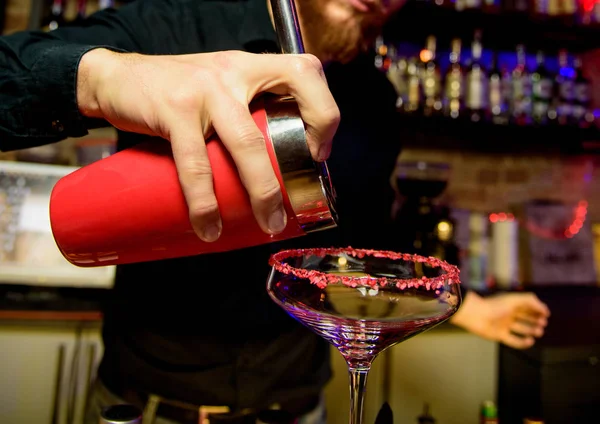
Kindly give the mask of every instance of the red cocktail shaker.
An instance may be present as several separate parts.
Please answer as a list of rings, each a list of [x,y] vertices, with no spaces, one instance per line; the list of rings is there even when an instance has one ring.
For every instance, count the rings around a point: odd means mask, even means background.
[[[337,219],[334,206],[334,194],[326,164],[313,162],[306,142],[305,129],[296,102],[288,97],[264,96],[251,104],[252,116],[264,136],[273,167],[281,185],[288,221],[283,233],[273,236],[263,233],[254,217],[249,199],[232,158],[216,135],[206,142],[213,173],[214,188],[224,226],[220,238],[212,243],[203,242],[196,235],[189,220],[188,209],[180,185],[170,145],[167,141],[151,141],[120,152],[86,166],[60,179],[53,189],[50,200],[50,220],[55,241],[66,259],[77,266],[88,267],[133,263],[232,250],[300,236],[310,232],[334,227]],[[271,4],[277,33],[284,53],[304,53],[293,0],[272,0]]]
[[[264,233],[255,220],[249,199],[232,158],[216,136],[206,142],[213,173],[215,194],[219,204],[223,225],[221,237],[215,242],[207,243],[200,240],[193,231],[189,218],[187,205],[180,186],[170,144],[166,141],[151,141],[120,152],[84,167],[60,179],[53,189],[50,200],[50,219],[54,237],[59,248],[68,261],[78,266],[89,267],[131,263],[232,250],[300,236],[310,232],[335,227],[334,195],[325,163],[317,163],[312,160],[305,138],[305,129],[295,102],[291,98],[265,97],[253,103],[253,118],[264,136],[274,170],[281,184],[288,220],[285,230],[274,237]]]

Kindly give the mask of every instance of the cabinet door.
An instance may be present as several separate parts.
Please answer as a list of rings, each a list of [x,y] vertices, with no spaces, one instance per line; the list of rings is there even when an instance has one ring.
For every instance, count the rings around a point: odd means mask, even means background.
[[[67,389],[71,383],[69,369],[74,362],[77,333],[73,328],[63,328],[25,325],[21,326],[11,325],[1,325],[0,330],[0,422],[11,423],[52,424],[70,424],[71,417],[68,393]]]
[[[390,349],[390,357],[388,375],[390,404],[394,413],[395,423],[417,423],[417,418],[423,411],[425,404],[429,404],[431,413],[439,423],[450,424],[479,424],[479,408],[483,401],[489,400],[496,401],[498,364],[498,345],[469,333],[444,325],[444,326],[419,335]]]

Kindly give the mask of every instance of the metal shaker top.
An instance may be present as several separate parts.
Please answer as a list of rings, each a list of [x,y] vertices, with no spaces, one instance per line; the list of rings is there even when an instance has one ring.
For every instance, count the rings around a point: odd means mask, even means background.
[[[99,424],[142,424],[142,414],[139,408],[128,404],[121,404],[107,407],[102,410]]]
[[[306,233],[331,228],[337,226],[337,214],[335,210],[335,192],[330,179],[326,162],[314,162],[307,145],[305,129],[297,104],[291,97],[277,97],[273,96],[266,99],[265,106],[269,131],[287,193],[299,224]],[[275,28],[283,54],[304,54],[304,48],[294,0],[271,0],[271,5]]]

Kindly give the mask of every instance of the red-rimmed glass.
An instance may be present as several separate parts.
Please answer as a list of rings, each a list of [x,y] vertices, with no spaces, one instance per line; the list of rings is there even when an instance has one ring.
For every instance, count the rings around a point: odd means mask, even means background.
[[[383,350],[444,322],[457,311],[461,303],[459,284],[459,272],[457,267],[435,258],[385,251],[345,248],[314,248],[282,251],[273,255],[270,260],[271,270],[267,285],[268,292],[272,299],[293,317],[336,347],[345,359],[349,367],[351,404],[350,424],[362,424],[364,395],[367,376],[373,361]]]

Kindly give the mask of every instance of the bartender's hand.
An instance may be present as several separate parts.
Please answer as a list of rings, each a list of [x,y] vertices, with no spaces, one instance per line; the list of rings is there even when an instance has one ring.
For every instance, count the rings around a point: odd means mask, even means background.
[[[171,142],[180,182],[188,205],[192,225],[200,238],[206,241],[214,241],[220,236],[221,222],[213,187],[213,177],[204,140],[215,130],[235,161],[244,185],[249,194],[254,213],[259,224],[265,233],[274,234],[281,232],[287,223],[279,184],[271,165],[262,134],[251,117],[248,105],[257,94],[264,92],[293,96],[298,103],[306,128],[308,142],[313,158],[320,162],[329,156],[332,139],[339,122],[339,110],[330,92],[319,59],[309,54],[297,55],[254,54],[237,51],[171,56],[151,56],[116,53],[103,49],[96,49],[84,54],[78,70],[77,99],[79,108],[84,116],[104,119],[117,128],[127,131],[161,137]]]
[[[525,349],[534,345],[536,338],[540,338],[544,333],[550,313],[548,308],[534,293],[514,293],[498,294],[483,298],[473,292],[467,292],[463,303],[459,310],[451,319],[452,323],[465,329],[470,332],[486,339],[500,342],[517,349]]]

